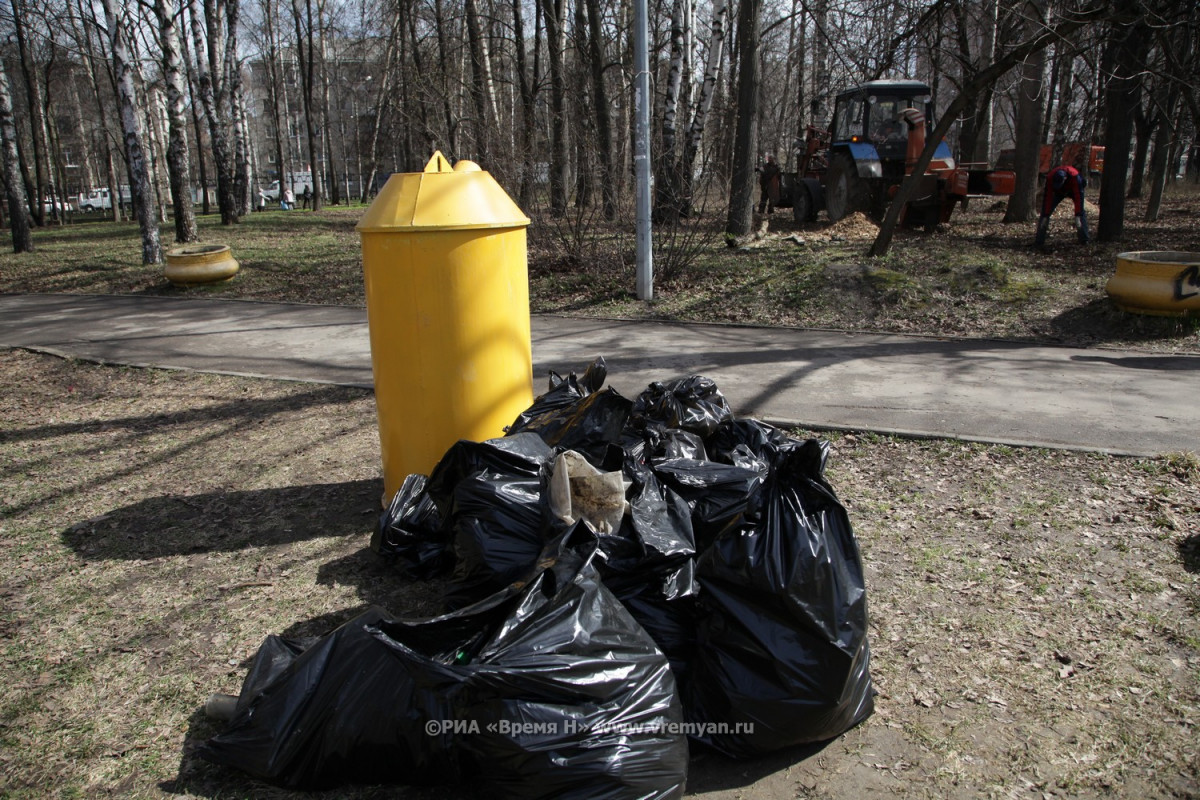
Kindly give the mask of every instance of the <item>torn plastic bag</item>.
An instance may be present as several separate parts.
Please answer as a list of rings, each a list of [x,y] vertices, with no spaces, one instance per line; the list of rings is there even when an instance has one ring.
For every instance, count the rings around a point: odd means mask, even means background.
[[[442,520],[436,506],[425,490],[427,480],[425,475],[414,474],[407,476],[380,519],[370,543],[371,549],[388,560],[397,562],[405,574],[412,578],[422,579],[431,577],[445,570],[448,565],[447,543],[448,538],[442,526]]]
[[[600,581],[590,559],[564,552],[544,558],[523,588],[512,587],[469,608],[431,620],[396,620],[374,607],[308,647],[271,636],[260,650],[244,684],[236,715],[227,729],[200,748],[204,757],[290,789],[322,789],[349,783],[441,784],[464,779],[481,782],[488,792],[512,798],[671,798],[681,796],[687,768],[687,743],[676,727],[683,718],[668,663],[649,638]]]
[[[699,559],[697,572],[701,587],[697,646],[682,693],[691,722],[731,723],[730,732],[697,736],[700,741],[732,757],[753,756],[797,744],[833,738],[867,717],[873,709],[867,636],[867,609],[861,559],[847,513],[821,475],[828,446],[813,440],[779,448],[761,498],[761,518],[752,528],[725,532]],[[749,732],[732,728],[738,723],[753,725]]]
[[[653,382],[635,400],[633,410],[635,415],[664,425],[670,428],[678,428],[697,434],[706,440],[715,430],[718,424],[732,416],[732,410],[712,379],[702,376],[695,375],[668,382]]]

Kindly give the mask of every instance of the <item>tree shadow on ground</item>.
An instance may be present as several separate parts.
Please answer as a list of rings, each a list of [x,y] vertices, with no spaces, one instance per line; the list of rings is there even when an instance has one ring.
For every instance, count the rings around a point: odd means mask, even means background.
[[[150,498],[76,524],[61,532],[62,541],[81,557],[90,561],[114,559],[138,560],[177,555],[225,551],[292,543],[317,537],[360,535],[373,527],[381,490],[378,478],[341,483],[298,486],[245,491],[215,492],[189,496],[169,495]]]
[[[1093,344],[1154,342],[1193,337],[1200,328],[1200,319],[1135,314],[1118,310],[1109,298],[1101,298],[1065,311],[1050,320],[1049,327],[1055,335],[1070,343],[1085,346]]]
[[[466,800],[479,794],[454,787],[368,786],[347,785],[326,791],[293,791],[269,785],[236,770],[211,763],[201,758],[198,751],[202,744],[223,730],[224,723],[209,719],[202,709],[197,709],[189,719],[181,750],[179,767],[175,778],[158,784],[158,788],[166,794],[213,798],[224,797],[250,797],[262,800],[273,798],[291,798],[311,800],[382,800],[386,798],[405,798],[413,800]]]
[[[320,566],[317,577],[318,585],[353,585],[366,606],[377,605],[395,615],[410,618],[424,618],[439,615],[447,611],[443,600],[449,585],[449,576],[420,580],[411,579],[402,574],[399,569],[368,548],[364,548],[349,555],[334,560]]]

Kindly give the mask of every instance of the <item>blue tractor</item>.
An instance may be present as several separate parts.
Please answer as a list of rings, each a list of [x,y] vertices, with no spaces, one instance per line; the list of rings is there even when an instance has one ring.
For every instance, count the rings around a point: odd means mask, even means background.
[[[928,124],[934,112],[929,85],[911,80],[873,80],[837,94],[830,131],[810,127],[796,172],[783,174],[781,206],[790,202],[796,223],[812,222],[823,207],[832,222],[860,211],[877,220],[882,219],[890,201],[924,149]],[[931,164],[919,178],[918,191],[904,211],[903,222],[930,228],[948,220],[956,202],[970,195],[1011,194],[1014,173],[959,168],[945,141],[938,143]]]

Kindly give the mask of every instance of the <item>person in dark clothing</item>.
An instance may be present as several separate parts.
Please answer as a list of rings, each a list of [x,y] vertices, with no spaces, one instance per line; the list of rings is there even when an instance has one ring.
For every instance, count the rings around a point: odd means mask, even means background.
[[[1062,165],[1048,173],[1043,199],[1042,208],[1037,227],[1036,247],[1044,248],[1051,216],[1058,204],[1069,195],[1073,198],[1078,241],[1082,244],[1088,244],[1090,240],[1086,212],[1084,205],[1084,190],[1086,186],[1086,179],[1074,166]]]
[[[309,209],[312,199],[312,188],[306,185],[302,194],[303,209]]]
[[[781,172],[776,162],[774,155],[768,154],[762,167],[758,169],[761,193],[758,213],[772,213],[775,205],[779,201],[780,191],[780,176]]]

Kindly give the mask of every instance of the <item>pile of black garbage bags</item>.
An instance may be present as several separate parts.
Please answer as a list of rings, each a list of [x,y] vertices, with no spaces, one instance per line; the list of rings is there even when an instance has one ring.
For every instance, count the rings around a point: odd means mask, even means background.
[[[835,737],[872,713],[866,601],[860,554],[846,511],[823,476],[828,446],[816,440],[800,441],[753,419],[736,419],[713,381],[699,376],[652,385],[633,402],[605,387],[606,369],[600,358],[580,377],[551,375],[550,388],[496,440],[456,443],[429,475],[408,476],[381,519],[371,547],[411,579],[450,575],[446,614],[432,619],[404,619],[374,607],[316,642],[268,638],[253,661],[229,727],[204,745],[203,756],[288,788],[318,789],[349,783],[443,784],[463,780],[494,795],[511,797],[664,798],[683,795],[689,740],[737,759]]]

